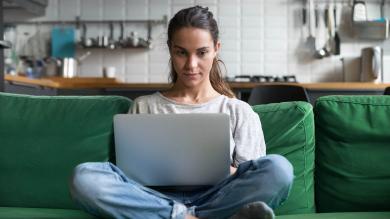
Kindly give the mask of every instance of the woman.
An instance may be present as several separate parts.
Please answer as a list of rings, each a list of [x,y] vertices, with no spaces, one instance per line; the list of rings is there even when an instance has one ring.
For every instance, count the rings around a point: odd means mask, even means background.
[[[171,58],[171,78],[173,86],[167,91],[137,98],[134,103],[130,113],[199,113],[203,112],[216,113],[225,113],[230,115],[231,131],[230,139],[231,145],[231,176],[211,188],[201,188],[191,191],[157,191],[143,186],[126,177],[117,167],[110,163],[84,163],[76,167],[71,183],[71,193],[74,199],[82,208],[91,213],[98,216],[118,218],[264,218],[273,218],[272,208],[279,206],[287,197],[293,178],[292,166],[286,159],[278,155],[265,156],[265,144],[260,122],[258,117],[247,103],[234,98],[234,94],[225,84],[222,79],[217,57],[220,47],[217,24],[211,12],[206,8],[196,6],[179,11],[171,20],[168,29],[168,46]]]

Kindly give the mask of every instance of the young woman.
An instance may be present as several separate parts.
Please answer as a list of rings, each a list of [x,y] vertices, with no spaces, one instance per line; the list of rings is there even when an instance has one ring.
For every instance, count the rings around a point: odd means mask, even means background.
[[[271,208],[276,208],[286,199],[293,180],[293,172],[291,164],[284,158],[278,155],[271,155],[265,156],[266,148],[259,118],[247,103],[234,98],[234,94],[225,84],[222,79],[217,57],[220,47],[218,36],[218,27],[212,13],[206,8],[197,6],[181,10],[170,20],[168,31],[168,38],[167,42],[171,58],[171,78],[173,86],[167,91],[137,98],[134,103],[130,113],[148,113],[152,114],[165,113],[224,113],[230,115],[231,131],[230,139],[231,145],[230,151],[231,157],[231,175],[216,185],[210,188],[201,188],[190,191],[157,191],[143,186],[125,176],[117,167],[110,163],[84,163],[76,167],[71,183],[71,194],[75,201],[85,210],[96,216],[115,218],[217,218],[273,218],[273,212]]]

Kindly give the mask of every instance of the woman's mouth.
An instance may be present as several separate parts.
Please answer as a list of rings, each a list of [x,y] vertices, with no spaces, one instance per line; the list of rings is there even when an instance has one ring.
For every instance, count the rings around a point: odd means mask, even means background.
[[[198,76],[200,74],[198,73],[184,73],[184,76],[188,78],[194,78]]]

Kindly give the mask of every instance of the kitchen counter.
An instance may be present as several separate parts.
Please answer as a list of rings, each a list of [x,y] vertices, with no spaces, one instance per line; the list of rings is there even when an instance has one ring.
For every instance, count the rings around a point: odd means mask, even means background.
[[[131,99],[135,99],[139,96],[150,94],[159,91],[167,90],[171,85],[167,83],[127,83],[119,82],[112,78],[91,78],[79,77],[73,78],[51,77],[36,79],[29,78],[22,76],[17,76],[5,75],[5,92],[35,95],[47,95],[51,96],[58,95],[116,95],[125,96]],[[240,100],[247,101],[251,92],[252,88],[261,85],[290,84],[302,86],[306,88],[311,103],[314,104],[316,99],[322,96],[331,95],[382,95],[386,87],[390,87],[390,83],[382,83],[378,84],[374,83],[352,82],[304,83],[263,83],[241,82],[228,82],[231,88]]]
[[[73,78],[51,77],[37,79],[33,79],[22,76],[5,75],[5,81],[12,84],[23,84],[41,87],[65,89],[92,89],[115,88],[142,89],[158,89],[160,90],[169,88],[171,84],[165,83],[127,83],[119,82],[111,78],[91,78],[79,77]],[[295,84],[304,87],[309,90],[383,90],[387,87],[390,87],[390,83],[380,83],[354,82],[335,82],[313,83],[264,83],[242,82],[229,82],[230,87],[233,89],[251,89],[259,85],[280,84]]]

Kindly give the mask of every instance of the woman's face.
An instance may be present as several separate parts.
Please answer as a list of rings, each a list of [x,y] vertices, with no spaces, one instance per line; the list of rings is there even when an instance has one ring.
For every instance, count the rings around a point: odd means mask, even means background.
[[[198,87],[210,82],[209,79],[210,71],[212,67],[213,61],[216,56],[220,46],[219,41],[216,46],[209,31],[203,29],[188,27],[180,29],[174,33],[170,49],[171,58],[175,72],[177,73],[177,79],[176,83],[180,83],[186,87]]]

